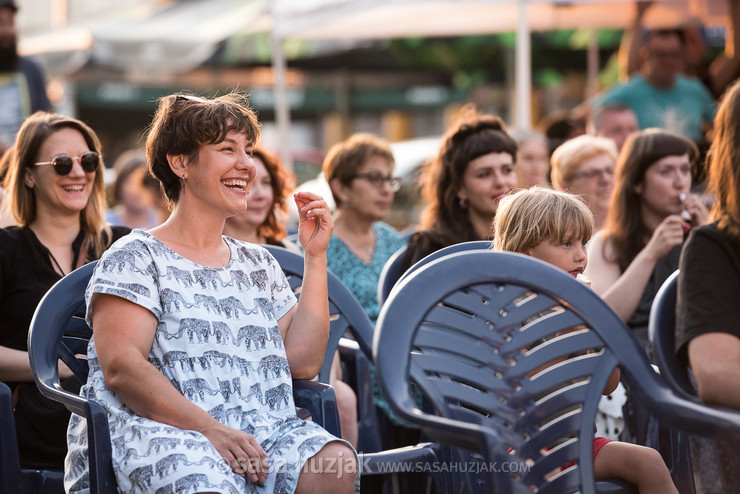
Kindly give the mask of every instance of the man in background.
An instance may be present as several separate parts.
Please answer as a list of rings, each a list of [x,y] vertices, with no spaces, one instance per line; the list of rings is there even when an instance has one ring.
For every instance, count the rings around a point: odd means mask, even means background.
[[[637,118],[632,110],[626,106],[615,104],[599,106],[593,111],[588,123],[588,133],[596,136],[609,138],[615,143],[619,151],[629,135],[638,130],[638,125]]]
[[[700,144],[704,141],[704,131],[710,127],[715,113],[715,101],[707,89],[698,79],[687,77],[682,74],[685,64],[685,48],[683,34],[681,30],[656,30],[648,33],[641,54],[643,60],[641,72],[631,75],[628,81],[611,87],[595,100],[594,107],[617,104],[630,108],[636,116],[640,129],[651,127],[659,127],[682,135]]]
[[[17,34],[15,22],[17,7],[13,0],[0,0],[0,152],[14,143],[16,132],[26,117],[38,110],[50,110],[51,104],[47,95],[44,75],[39,65],[28,58],[19,56],[17,50]]]

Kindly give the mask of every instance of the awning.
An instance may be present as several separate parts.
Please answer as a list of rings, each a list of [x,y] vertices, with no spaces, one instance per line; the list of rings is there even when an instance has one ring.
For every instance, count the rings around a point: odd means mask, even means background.
[[[309,2],[296,2],[292,0],[274,0],[275,33],[281,38],[320,39],[413,37],[418,36],[452,36],[513,31],[517,29],[520,4],[526,4],[528,11],[528,26],[530,31],[582,28],[627,28],[634,18],[634,0],[323,0],[316,0]],[[648,28],[677,26],[691,18],[698,17],[707,25],[724,25],[727,14],[726,1],[696,0],[657,0],[646,15],[645,24]]]
[[[50,74],[64,74],[73,72],[90,60],[107,67],[129,71],[142,71],[148,73],[169,72],[185,72],[200,65],[215,53],[220,43],[234,35],[270,31],[271,22],[267,9],[268,0],[182,0],[178,2],[160,0],[146,2],[95,15],[87,19],[72,21],[66,28],[20,37],[19,50],[21,54],[38,57]]]
[[[92,53],[93,60],[104,65],[120,69],[150,71],[183,72],[198,66],[212,56],[222,41],[236,34],[270,30],[270,23],[267,11],[267,0],[183,0],[142,19],[113,20],[96,24],[92,31],[93,40]]]

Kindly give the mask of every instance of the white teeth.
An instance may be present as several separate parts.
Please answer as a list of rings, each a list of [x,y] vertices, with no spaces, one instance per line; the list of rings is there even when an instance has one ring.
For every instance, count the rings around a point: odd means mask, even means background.
[[[221,182],[225,185],[229,187],[235,187],[240,188],[242,189],[246,187],[247,183],[246,181],[238,180],[228,180]]]
[[[81,191],[84,189],[84,185],[70,185],[68,186],[64,186],[63,188],[68,191]]]

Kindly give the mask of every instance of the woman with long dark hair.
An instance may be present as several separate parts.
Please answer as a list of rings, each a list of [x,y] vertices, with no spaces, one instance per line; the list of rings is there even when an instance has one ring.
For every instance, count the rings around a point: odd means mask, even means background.
[[[655,294],[667,277],[677,268],[685,233],[691,228],[707,223],[708,213],[699,195],[691,193],[692,171],[698,152],[693,142],[675,134],[658,129],[646,129],[630,136],[623,146],[616,164],[614,190],[604,229],[597,233],[589,244],[589,262],[585,275],[592,280],[594,290],[601,295],[629,326],[640,343],[648,351],[647,327],[650,309]]]
[[[490,239],[492,222],[499,200],[518,184],[515,168],[518,147],[516,142],[509,134],[502,120],[496,116],[481,114],[469,106],[464,108],[459,119],[446,133],[437,156],[424,171],[421,179],[423,200],[427,205],[420,222],[420,230],[411,237],[401,267],[402,272],[427,255],[444,247],[466,241]]]

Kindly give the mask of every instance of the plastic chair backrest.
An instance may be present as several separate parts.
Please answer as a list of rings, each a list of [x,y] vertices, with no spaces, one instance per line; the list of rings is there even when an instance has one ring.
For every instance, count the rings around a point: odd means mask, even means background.
[[[472,250],[489,250],[492,242],[488,240],[480,240],[478,241],[474,241],[462,242],[445,247],[429,254],[408,268],[408,270],[402,274],[397,283],[399,283],[408,276],[417,270],[438,259],[457,252],[462,252]]]
[[[358,450],[375,452],[380,450],[380,439],[378,419],[370,384],[368,363],[371,353],[372,335],[374,331],[373,325],[354,295],[336,276],[328,272],[328,289],[330,313],[330,335],[322,367],[318,376],[320,382],[329,384],[330,370],[334,354],[348,329],[363,356],[352,354],[347,344],[344,349],[340,349],[343,354],[343,362],[352,367],[347,370],[348,377],[355,379],[353,388],[357,396],[358,410]],[[292,290],[299,296],[303,274],[303,257],[299,254],[279,247],[266,245],[266,247],[277,260],[287,278]]]
[[[594,421],[598,401],[615,365],[619,365],[636,398],[667,426],[712,437],[732,437],[734,444],[740,443],[740,415],[684,400],[661,381],[626,326],[599,296],[567,274],[531,257],[511,253],[470,251],[449,255],[415,271],[394,290],[380,314],[373,346],[381,389],[395,413],[402,419],[420,427],[429,437],[458,447],[471,449],[509,469],[488,472],[488,492],[595,492],[592,449]],[[409,382],[418,387],[431,403],[435,414],[419,410],[409,392]]]
[[[406,272],[400,274],[400,266],[404,256],[407,246],[402,247],[386,262],[379,278],[378,291],[378,298],[379,306],[381,307],[394,287],[409,274],[435,260],[450,254],[463,251],[481,249],[490,249],[491,242],[487,240],[471,241],[454,244],[443,248],[429,254],[408,268]]]
[[[49,494],[64,494],[63,477],[63,470],[40,470],[21,468],[15,424],[12,394],[10,388],[4,383],[0,382],[0,493]]]
[[[408,245],[404,245],[390,256],[384,265],[379,276],[377,291],[378,306],[382,307],[390,292],[400,277],[400,266]]]
[[[363,351],[368,358],[373,354],[371,348],[374,329],[373,325],[354,295],[336,276],[328,272],[328,286],[330,317],[330,335],[323,364],[318,375],[319,381],[323,383],[328,383],[333,355],[337,348],[341,338],[348,329]],[[273,255],[283,270],[293,291],[299,296],[303,281],[303,256],[285,248],[269,245],[264,246]]]
[[[696,391],[690,380],[687,366],[679,361],[676,355],[675,347],[677,287],[679,271],[677,270],[667,278],[654,298],[650,313],[648,332],[653,357],[660,371],[662,377],[675,392],[690,400],[697,400]],[[677,487],[696,485],[691,465],[692,457],[689,435],[672,429],[667,430],[660,425],[660,448],[663,455],[667,449],[671,457],[681,460],[681,464],[677,464],[672,470]],[[680,492],[689,491],[683,488]]]
[[[651,308],[648,331],[650,343],[653,355],[663,377],[676,392],[683,393],[688,398],[696,397],[696,391],[690,380],[687,366],[678,360],[675,350],[676,311],[677,290],[679,271],[676,271],[668,277],[659,290],[655,297]]]
[[[59,358],[70,368],[81,383],[85,383],[88,376],[87,358],[77,358],[76,354],[86,356],[88,342],[93,332],[85,321],[85,290],[96,264],[92,262],[70,273],[55,284],[42,299],[36,309],[30,326],[28,344],[29,358],[35,382],[43,395],[65,405],[68,410],[86,418],[88,424],[89,478],[91,493],[116,493],[116,483],[112,465],[110,439],[106,412],[99,404],[62,389],[59,383],[58,362]]]

